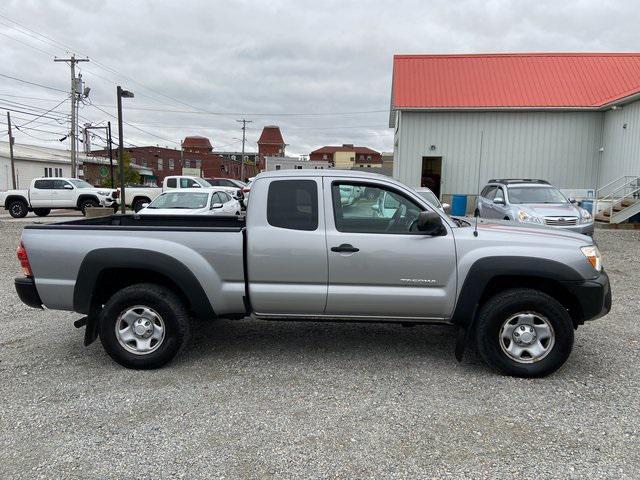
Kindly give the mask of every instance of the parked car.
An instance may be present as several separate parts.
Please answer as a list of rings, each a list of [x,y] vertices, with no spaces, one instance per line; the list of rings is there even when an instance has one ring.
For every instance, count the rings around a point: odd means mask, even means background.
[[[213,188],[207,181],[200,177],[188,176],[182,176],[168,176],[164,178],[162,187],[143,187],[125,188],[126,206],[130,207],[136,212],[140,210],[144,204],[148,204],[162,193],[166,191],[178,189],[197,188],[209,189]],[[238,188],[234,187],[218,187],[238,199]]]
[[[31,210],[38,216],[44,217],[48,215],[52,209],[72,209],[79,210],[85,213],[86,208],[95,207],[106,207],[111,208],[115,205],[118,192],[108,188],[95,188],[84,180],[72,178],[50,177],[43,177],[32,180],[28,189],[24,190],[9,190],[0,195],[0,202],[13,218],[24,218]]]
[[[574,199],[567,199],[560,190],[546,181],[537,179],[491,179],[483,189],[478,199],[478,208],[481,218],[510,220],[527,225],[541,225],[593,236],[594,222],[592,215],[585,209],[580,207]]]
[[[184,189],[164,192],[149,204],[143,204],[145,205],[142,209],[138,211],[138,215],[239,215],[241,210],[240,202],[232,197],[226,192],[222,190],[196,189]]]
[[[232,190],[227,190],[232,196],[234,198],[241,202],[244,209],[246,206],[243,201],[244,197],[243,189],[247,186],[245,183],[239,180],[227,178],[205,178],[204,180],[212,186],[215,187],[224,187],[228,189],[234,189]]]
[[[256,177],[252,177],[248,179],[248,181],[243,189],[242,188],[243,196],[242,203],[245,208],[245,210],[248,206],[249,199],[249,195],[251,188],[252,183],[255,178]]]
[[[551,374],[568,359],[574,339],[574,329],[585,322],[605,315],[611,309],[611,291],[598,248],[589,237],[565,231],[481,223],[477,225],[447,216],[412,189],[391,178],[375,174],[335,170],[282,170],[259,174],[251,186],[251,205],[245,217],[119,215],[44,225],[26,225],[17,253],[25,276],[14,281],[19,297],[29,306],[74,311],[87,316],[75,322],[78,327],[86,325],[85,344],[99,338],[113,360],[129,368],[157,368],[171,361],[190,332],[189,317],[241,319],[251,314],[256,319],[396,322],[409,325],[425,323],[447,324],[459,328],[455,356],[460,359],[467,343],[474,342],[481,357],[491,366],[506,374],[529,377]],[[357,215],[344,216],[342,185],[355,185],[395,194],[400,204],[392,216],[378,217],[371,208],[360,208]]]

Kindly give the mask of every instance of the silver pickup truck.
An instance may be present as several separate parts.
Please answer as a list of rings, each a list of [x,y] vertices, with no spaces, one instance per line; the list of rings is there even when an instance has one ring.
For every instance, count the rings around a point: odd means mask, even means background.
[[[55,224],[26,226],[17,252],[26,277],[14,281],[21,300],[30,306],[73,311],[86,315],[75,326],[85,326],[85,344],[99,338],[110,357],[129,368],[156,368],[171,360],[188,337],[190,317],[240,319],[250,315],[258,319],[280,320],[396,322],[405,325],[434,323],[457,326],[456,357],[461,359],[465,346],[474,341],[483,360],[505,374],[527,377],[543,376],[559,368],[570,355],[576,327],[608,313],[611,305],[611,290],[598,250],[591,238],[569,232],[496,223],[474,222],[451,218],[402,183],[380,175],[331,170],[275,171],[258,175],[252,185],[247,217],[146,217],[130,215],[78,220]],[[348,185],[367,193],[352,202],[341,198]],[[385,196],[385,209],[377,208],[379,197]]]

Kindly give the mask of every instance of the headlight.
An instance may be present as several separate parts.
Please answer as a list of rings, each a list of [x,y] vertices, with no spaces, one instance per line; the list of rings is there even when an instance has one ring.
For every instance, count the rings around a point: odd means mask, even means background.
[[[581,223],[590,223],[592,220],[592,216],[590,212],[585,209],[581,208],[580,211],[581,217],[580,219]]]
[[[97,194],[104,196],[109,196],[111,192],[109,191],[97,191]]]
[[[596,245],[581,247],[581,251],[586,258],[596,271],[600,272],[602,269],[602,262],[601,255]]]
[[[519,221],[525,223],[533,223],[542,224],[542,220],[538,217],[533,216],[528,213],[524,210],[519,210],[517,216]]]

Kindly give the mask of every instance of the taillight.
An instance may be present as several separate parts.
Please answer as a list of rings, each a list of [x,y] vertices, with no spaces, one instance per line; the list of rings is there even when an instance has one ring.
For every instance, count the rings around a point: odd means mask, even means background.
[[[248,193],[250,192],[250,188],[248,187],[244,187],[242,190],[243,193]]]
[[[25,276],[30,277],[34,277],[30,266],[29,261],[26,250],[23,245],[22,240],[17,248],[16,253],[20,263],[22,269]]]

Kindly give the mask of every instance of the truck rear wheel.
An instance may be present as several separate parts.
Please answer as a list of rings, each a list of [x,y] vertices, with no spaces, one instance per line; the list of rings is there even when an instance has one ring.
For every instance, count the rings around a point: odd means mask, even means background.
[[[24,201],[20,200],[14,200],[9,203],[8,208],[10,215],[14,218],[23,218],[27,216],[28,212],[28,206]]]
[[[51,209],[49,208],[35,208],[33,210],[36,215],[40,217],[44,217],[48,215],[51,211]]]
[[[114,361],[128,368],[139,369],[152,369],[161,367],[173,359],[187,339],[189,331],[189,317],[181,300],[167,288],[152,284],[137,284],[125,288],[117,292],[108,300],[100,314],[99,323],[99,334],[102,345]]]
[[[499,293],[486,302],[480,311],[477,324],[476,337],[478,351],[483,360],[490,366],[508,375],[523,377],[541,377],[554,372],[564,364],[571,352],[574,339],[574,332],[571,319],[567,311],[557,300],[542,292],[531,289],[513,289]]]

